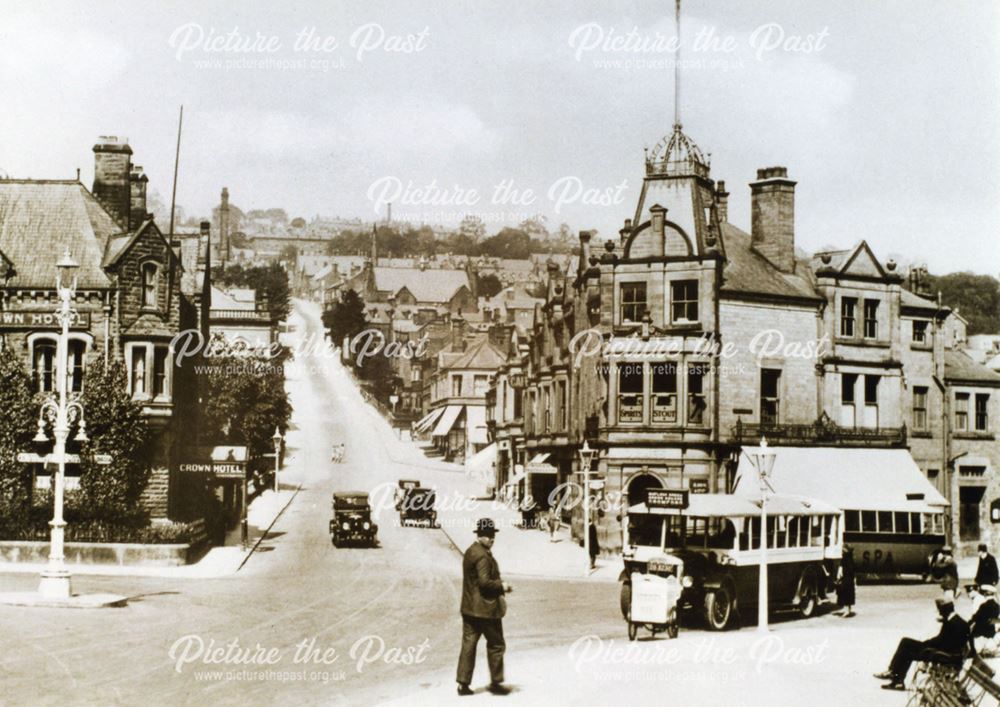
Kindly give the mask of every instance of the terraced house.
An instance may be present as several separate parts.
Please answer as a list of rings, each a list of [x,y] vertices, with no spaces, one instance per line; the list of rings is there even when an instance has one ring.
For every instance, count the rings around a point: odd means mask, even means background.
[[[140,403],[155,433],[153,452],[149,459],[151,472],[143,503],[153,519],[172,517],[178,510],[178,480],[175,475],[181,420],[195,406],[187,369],[174,367],[170,341],[180,329],[199,327],[200,298],[182,291],[182,280],[192,279],[182,263],[180,245],[172,246],[146,210],[146,178],[141,167],[132,164],[132,150],[126,140],[108,136],[94,145],[95,175],[92,191],[77,180],[0,180],[0,252],[4,253],[0,297],[0,342],[23,357],[39,394],[56,391],[57,318],[56,261],[67,251],[79,264],[74,305],[78,313],[70,332],[68,390],[81,392],[86,369],[100,358],[122,360],[127,368],[129,393]],[[48,485],[48,473],[41,464],[32,466],[38,486]],[[79,478],[78,465],[67,465],[67,486],[72,488]]]
[[[987,500],[973,507],[975,491],[962,491],[951,475],[955,454],[948,441],[953,432],[946,407],[965,410],[966,430],[971,432],[975,408],[985,420],[995,401],[987,397],[986,369],[960,375],[966,388],[951,392],[955,353],[946,350],[948,310],[933,299],[908,291],[894,261],[880,262],[864,240],[844,250],[806,255],[795,246],[795,182],[784,167],[762,168],[751,183],[750,233],[730,223],[725,183],[711,180],[709,160],[678,124],[645,159],[642,189],[633,216],[625,220],[618,237],[593,248],[589,232],[580,234],[581,258],[576,272],[550,267],[546,302],[538,308],[524,356],[509,363],[519,374],[499,377],[500,384],[522,383],[520,387],[490,394],[493,402],[512,394],[521,396],[520,417],[510,405],[494,405],[493,429],[523,429],[523,450],[507,449],[507,458],[525,460],[523,476],[510,465],[498,465],[497,487],[512,486],[546,506],[548,491],[579,473],[578,450],[584,439],[599,451],[594,470],[608,499],[623,497],[624,507],[642,501],[650,488],[686,489],[692,493],[727,493],[754,473],[743,450],[765,437],[774,445],[796,448],[818,491],[846,509],[854,472],[877,474],[904,461],[905,470],[877,503],[939,519],[949,497],[957,539],[957,514],[966,502],[965,517],[985,520],[993,482],[981,483]],[[598,518],[601,547],[619,549],[623,517],[617,511]],[[851,447],[863,450],[852,458],[858,469],[845,469],[836,450]],[[993,479],[991,459],[969,452],[982,476]],[[579,531],[579,508],[571,514]],[[986,427],[972,441],[983,442]]]

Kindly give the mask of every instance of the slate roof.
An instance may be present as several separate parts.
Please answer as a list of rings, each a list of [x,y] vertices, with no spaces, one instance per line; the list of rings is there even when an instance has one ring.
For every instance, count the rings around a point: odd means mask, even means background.
[[[904,307],[926,309],[937,309],[938,305],[935,300],[918,295],[905,289],[901,289],[901,306]]]
[[[797,264],[795,273],[784,273],[777,269],[765,258],[750,247],[751,235],[732,225],[724,222],[722,229],[727,261],[724,271],[723,292],[801,298],[820,299],[812,285],[808,269],[801,261]]]
[[[1000,386],[1000,375],[984,365],[976,362],[965,353],[957,350],[945,350],[945,379],[949,381],[977,383],[993,386]]]
[[[394,268],[374,267],[375,286],[377,290],[394,294],[405,286],[419,302],[442,303],[448,302],[463,285],[471,290],[468,274],[465,270],[402,268]]]
[[[460,357],[445,366],[450,369],[480,369],[495,370],[506,362],[506,356],[489,341],[488,337],[482,337],[478,341],[474,340],[469,347]]]
[[[76,272],[78,288],[106,288],[111,286],[111,280],[102,268],[105,246],[110,238],[124,232],[82,184],[71,180],[0,180],[0,249],[10,260],[16,273],[7,284],[12,287],[54,288],[56,280],[56,262],[67,249],[80,265]]]

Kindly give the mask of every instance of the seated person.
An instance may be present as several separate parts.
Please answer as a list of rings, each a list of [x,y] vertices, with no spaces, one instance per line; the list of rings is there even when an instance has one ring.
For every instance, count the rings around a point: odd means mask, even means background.
[[[942,654],[960,661],[969,643],[969,625],[955,613],[953,602],[940,598],[935,601],[942,624],[939,633],[933,638],[921,641],[910,638],[901,639],[887,671],[875,674],[875,678],[891,681],[881,687],[885,689],[903,690],[906,676],[913,661],[928,659]]]
[[[996,588],[992,585],[985,584],[978,587],[970,587],[969,595],[973,603],[973,611],[970,621],[971,635],[974,640],[977,651],[995,649],[996,627],[994,621],[1000,618],[1000,606],[996,599]]]

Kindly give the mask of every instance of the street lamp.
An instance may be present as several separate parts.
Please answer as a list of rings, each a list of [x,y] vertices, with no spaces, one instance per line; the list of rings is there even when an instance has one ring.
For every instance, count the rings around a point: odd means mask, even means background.
[[[47,568],[40,574],[39,595],[52,599],[65,599],[71,596],[71,576],[65,565],[65,523],[63,515],[66,454],[66,443],[71,426],[75,422],[79,423],[75,441],[87,442],[83,407],[77,399],[69,399],[67,388],[69,327],[74,316],[73,301],[77,284],[75,276],[68,280],[78,265],[67,249],[57,264],[56,288],[60,301],[57,317],[61,327],[57,348],[57,394],[51,396],[43,402],[39,414],[38,427],[34,442],[48,442],[44,429],[45,419],[53,425],[54,445],[51,459],[57,463],[57,469],[52,483],[54,502],[53,518],[51,522],[51,543]]]
[[[584,444],[579,451],[581,463],[581,472],[583,476],[584,498],[584,504],[583,513],[584,517],[583,530],[583,534],[585,554],[586,568],[584,576],[589,576],[591,568],[590,563],[590,540],[589,535],[590,513],[590,504],[589,500],[590,496],[590,483],[589,479],[592,460],[597,451],[590,448],[587,440],[584,440]]]
[[[761,494],[760,531],[759,593],[758,598],[758,630],[762,632],[768,631],[768,582],[767,559],[767,493],[769,488],[768,479],[772,471],[776,456],[775,452],[769,449],[766,439],[762,437],[758,452],[749,455],[753,464],[757,471]]]
[[[278,473],[280,466],[280,454],[283,438],[277,425],[272,439],[274,446],[275,467],[274,480],[274,491],[278,492],[279,488],[278,479]]]

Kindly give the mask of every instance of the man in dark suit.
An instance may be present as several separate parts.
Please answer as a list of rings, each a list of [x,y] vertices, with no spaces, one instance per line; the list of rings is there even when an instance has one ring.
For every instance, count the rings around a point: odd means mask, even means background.
[[[976,585],[989,585],[995,587],[1000,579],[996,560],[988,551],[986,544],[981,543],[978,547],[979,560],[975,580]]]
[[[909,638],[901,639],[887,671],[875,674],[876,678],[891,681],[881,687],[885,689],[903,690],[906,676],[913,661],[929,659],[961,661],[963,655],[969,644],[969,625],[955,613],[953,602],[939,598],[936,603],[942,624],[940,631],[935,637],[922,641]]]
[[[484,518],[477,522],[476,533],[477,539],[463,555],[463,589],[460,609],[463,621],[462,645],[457,670],[458,695],[473,695],[470,685],[474,671],[477,646],[480,636],[485,636],[491,680],[489,691],[499,695],[506,695],[511,691],[502,684],[504,679],[503,659],[505,648],[502,623],[506,610],[504,594],[511,591],[511,586],[502,581],[497,563],[490,551],[495,539],[496,529],[492,519]]]

